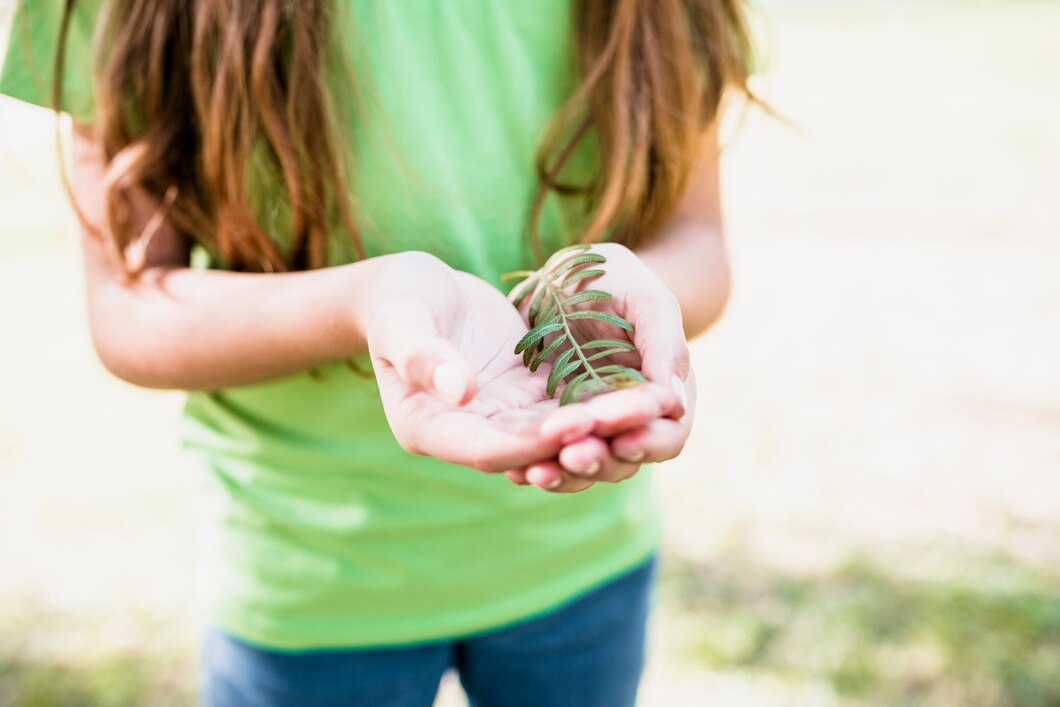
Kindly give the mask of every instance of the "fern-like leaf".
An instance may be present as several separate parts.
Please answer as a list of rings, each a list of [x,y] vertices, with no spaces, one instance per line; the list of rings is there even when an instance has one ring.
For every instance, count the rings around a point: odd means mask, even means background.
[[[623,318],[611,312],[588,309],[572,309],[579,305],[610,300],[613,295],[598,289],[571,291],[577,284],[602,276],[606,271],[594,266],[606,263],[605,257],[590,250],[590,245],[580,244],[557,251],[542,268],[536,271],[519,271],[503,275],[503,281],[520,280],[511,290],[509,298],[517,308],[526,305],[531,330],[516,344],[515,353],[522,354],[524,364],[533,372],[554,356],[545,389],[549,397],[554,396],[560,384],[566,381],[560,399],[561,406],[584,398],[646,381],[639,371],[613,363],[595,364],[619,354],[636,351],[632,343],[618,339],[597,339],[586,342],[577,341],[569,322],[588,319],[601,322],[632,332],[634,327]]]

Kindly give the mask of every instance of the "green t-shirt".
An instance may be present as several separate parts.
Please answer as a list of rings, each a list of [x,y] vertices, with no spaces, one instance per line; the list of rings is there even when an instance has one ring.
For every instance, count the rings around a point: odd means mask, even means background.
[[[402,644],[463,635],[493,628],[546,611],[636,565],[655,549],[659,519],[645,473],[619,485],[600,484],[578,495],[557,495],[402,451],[389,430],[374,381],[331,367],[262,384],[189,395],[181,433],[191,459],[216,481],[211,554],[212,619],[224,630],[251,642],[277,648]],[[370,254],[414,249],[432,252],[453,266],[497,283],[499,274],[531,264],[523,233],[535,186],[534,153],[549,119],[575,86],[569,0],[510,2],[503,0],[341,0],[341,36],[347,37],[360,79],[371,84],[379,109],[351,128],[357,171],[354,189]],[[40,0],[16,13],[0,86],[3,93],[46,106],[50,101],[49,77],[61,2]],[[80,11],[71,28],[65,95],[74,117],[91,120],[90,43],[96,1]],[[572,236],[577,216],[551,203],[541,223],[553,246]]]

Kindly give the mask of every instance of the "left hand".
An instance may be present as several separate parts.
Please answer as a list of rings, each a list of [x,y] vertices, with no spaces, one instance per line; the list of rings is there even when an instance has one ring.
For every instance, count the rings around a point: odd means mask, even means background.
[[[555,492],[578,492],[598,482],[620,482],[634,475],[642,463],[663,461],[677,457],[691,432],[696,394],[680,307],[675,296],[630,249],[618,244],[606,243],[592,246],[592,250],[606,256],[605,275],[579,284],[580,288],[602,289],[614,297],[606,302],[592,302],[593,308],[612,312],[628,320],[635,328],[628,336],[637,351],[619,355],[614,362],[640,369],[648,380],[666,386],[674,391],[681,405],[668,416],[629,429],[609,429],[598,424],[592,434],[564,446],[556,458],[505,472],[514,483],[534,485]],[[625,333],[608,324],[589,319],[572,321],[577,327],[576,336],[583,341],[596,338],[621,338]],[[622,405],[620,391],[569,406],[587,406],[594,420],[604,420]]]

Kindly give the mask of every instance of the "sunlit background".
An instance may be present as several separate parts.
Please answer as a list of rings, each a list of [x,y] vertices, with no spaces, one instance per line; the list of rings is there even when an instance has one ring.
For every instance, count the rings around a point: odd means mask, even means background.
[[[766,57],[756,86],[788,122],[751,112],[730,138],[723,169],[736,290],[725,320],[693,347],[701,391],[696,431],[680,460],[651,470],[666,505],[665,557],[643,705],[908,705],[1056,707],[1060,694],[1060,2],[763,2],[755,22]],[[56,176],[50,115],[6,99],[0,102],[0,707],[68,705],[187,705],[194,701],[197,630],[196,525],[200,479],[183,466],[175,441],[181,395],[138,390],[106,375],[90,352],[75,235]],[[438,702],[460,706],[459,690],[449,679]],[[0,22],[9,18],[11,0],[0,0]]]

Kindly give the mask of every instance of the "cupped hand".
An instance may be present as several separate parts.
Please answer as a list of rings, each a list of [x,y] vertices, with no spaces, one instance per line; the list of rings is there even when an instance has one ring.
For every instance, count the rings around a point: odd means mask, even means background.
[[[635,393],[632,389],[614,405],[578,405],[562,408],[546,394],[547,366],[532,374],[513,352],[516,343],[528,330],[520,315],[497,289],[478,278],[452,269],[436,258],[422,253],[403,253],[384,257],[373,278],[372,297],[364,327],[387,419],[398,442],[407,450],[491,473],[530,466],[559,456],[565,444],[584,442],[593,431],[604,430],[616,434],[637,432],[672,409],[672,395],[648,385]]]
[[[696,394],[680,307],[675,296],[631,250],[618,244],[595,244],[591,250],[607,258],[603,275],[579,283],[577,289],[597,289],[612,294],[611,300],[590,302],[578,307],[612,312],[629,321],[635,327],[631,333],[594,319],[578,319],[571,322],[576,337],[582,341],[603,338],[626,338],[636,347],[636,351],[617,354],[612,362],[639,369],[648,380],[669,387],[679,402],[669,414],[640,425],[617,430],[594,428],[594,434],[564,445],[556,458],[509,471],[508,476],[514,483],[527,483],[557,492],[577,492],[599,482],[616,482],[631,478],[645,462],[663,461],[676,457],[682,449],[691,431]],[[605,417],[610,406],[622,406],[617,398],[624,390],[567,407],[585,406],[593,409],[589,416],[595,419]]]
[[[557,493],[572,493],[584,490],[599,482],[616,483],[630,478],[638,472],[644,463],[665,461],[676,457],[681,452],[690,433],[694,418],[696,391],[693,373],[690,369],[686,382],[686,412],[678,419],[662,415],[641,424],[634,424],[608,438],[595,433],[564,444],[555,458],[538,462],[505,472],[510,480],[520,485],[533,485]],[[613,399],[626,391],[616,391],[593,399],[584,405],[611,405]],[[594,419],[607,413],[597,409],[589,416]]]

